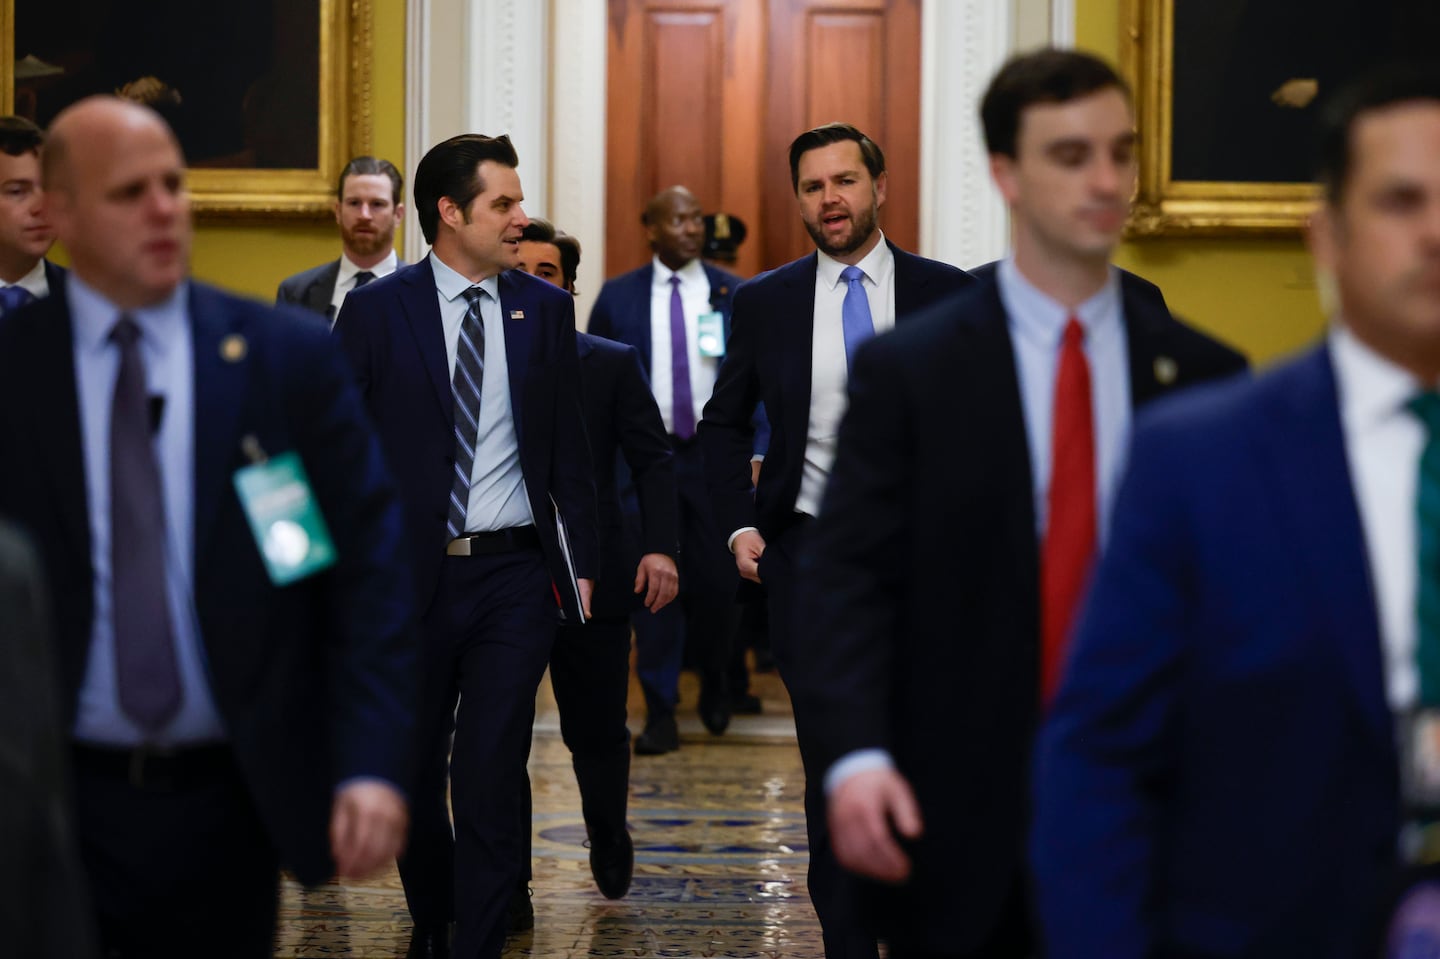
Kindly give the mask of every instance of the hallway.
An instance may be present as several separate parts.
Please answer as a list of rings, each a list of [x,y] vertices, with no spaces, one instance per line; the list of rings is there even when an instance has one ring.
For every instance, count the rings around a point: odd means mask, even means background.
[[[736,717],[724,737],[710,737],[695,715],[696,683],[688,673],[682,682],[681,750],[667,755],[632,759],[629,821],[636,849],[635,877],[627,898],[611,903],[596,891],[589,872],[578,794],[547,683],[542,689],[530,766],[534,797],[534,931],[510,939],[505,956],[582,957],[816,957],[822,957],[819,929],[804,889],[807,852],[801,804],[803,781],[788,703],[777,675],[756,675],[753,690],[765,703],[765,715]],[[393,868],[376,880],[359,884],[331,884],[309,892],[288,881],[283,889],[276,959],[323,957],[404,957],[411,926],[398,876]],[[631,729],[638,732],[643,720],[638,689],[632,691]]]

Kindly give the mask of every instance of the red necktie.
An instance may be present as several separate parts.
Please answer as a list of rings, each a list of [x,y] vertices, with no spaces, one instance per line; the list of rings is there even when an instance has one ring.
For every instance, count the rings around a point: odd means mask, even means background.
[[[1056,380],[1047,525],[1041,560],[1042,667],[1041,700],[1047,706],[1059,685],[1071,627],[1084,591],[1096,543],[1096,506],[1095,453],[1090,374],[1083,348],[1084,329],[1073,315],[1066,324]]]

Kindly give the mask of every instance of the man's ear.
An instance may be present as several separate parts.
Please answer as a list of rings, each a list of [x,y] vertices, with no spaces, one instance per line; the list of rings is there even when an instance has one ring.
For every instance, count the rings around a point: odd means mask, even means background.
[[[1015,159],[1006,155],[998,153],[992,153],[989,157],[989,164],[991,176],[1007,206],[1013,205],[1018,197],[1019,190]]]

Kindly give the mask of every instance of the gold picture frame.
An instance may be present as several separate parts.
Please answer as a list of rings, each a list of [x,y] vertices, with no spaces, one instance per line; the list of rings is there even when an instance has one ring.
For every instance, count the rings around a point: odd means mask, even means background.
[[[1314,209],[1319,193],[1315,184],[1303,182],[1253,182],[1213,179],[1186,180],[1173,178],[1175,134],[1175,7],[1177,0],[1122,0],[1121,69],[1133,87],[1139,128],[1139,189],[1127,231],[1132,237],[1175,236],[1295,235]]]
[[[372,0],[317,0],[319,16],[317,62],[319,83],[316,129],[303,131],[302,136],[316,138],[315,164],[304,168],[269,168],[192,166],[188,176],[193,208],[198,215],[214,219],[287,217],[304,218],[329,216],[332,210],[335,175],[351,157],[371,152],[373,48]],[[0,100],[6,113],[16,112],[15,0],[0,0]]]

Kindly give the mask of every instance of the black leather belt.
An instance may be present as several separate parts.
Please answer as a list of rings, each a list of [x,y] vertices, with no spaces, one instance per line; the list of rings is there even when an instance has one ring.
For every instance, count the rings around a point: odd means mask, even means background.
[[[76,743],[72,749],[76,767],[92,774],[127,780],[134,788],[170,791],[213,780],[235,767],[231,748],[225,744],[166,748],[144,745],[132,749],[103,747]]]
[[[540,538],[535,526],[527,525],[497,530],[466,533],[450,541],[445,549],[448,556],[469,556],[495,554],[540,548]]]

